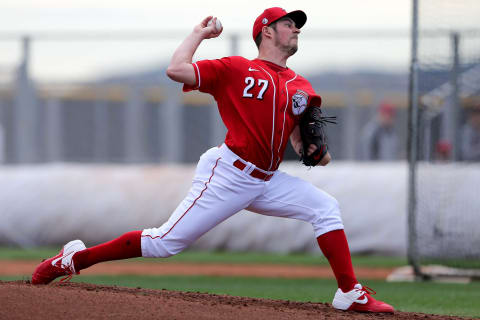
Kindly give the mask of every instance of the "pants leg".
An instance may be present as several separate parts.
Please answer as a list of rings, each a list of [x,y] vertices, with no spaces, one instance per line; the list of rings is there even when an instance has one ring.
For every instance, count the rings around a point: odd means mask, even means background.
[[[143,230],[141,239],[142,255],[146,257],[167,257],[179,253],[208,231],[229,217],[248,206],[263,189],[262,183],[255,182],[241,171],[236,168],[225,158],[220,149],[216,147],[209,150],[200,158],[195,175],[192,186],[187,196],[179,205],[168,220],[161,227]]]
[[[266,189],[265,193],[258,197],[247,209],[265,215],[298,219],[312,224],[314,230],[315,236],[322,251],[329,261],[338,283],[338,287],[345,291],[350,291],[357,282],[352,265],[347,241],[343,229],[338,203],[333,197],[309,183],[301,179],[290,176],[282,172],[277,172],[271,180]]]
[[[299,178],[291,176],[281,171],[277,171],[267,185],[263,194],[256,198],[247,209],[254,212],[265,215],[297,219],[311,223],[314,229],[315,237],[318,237],[330,231],[342,229],[344,228],[341,218],[338,202],[334,197],[319,189],[310,183]]]

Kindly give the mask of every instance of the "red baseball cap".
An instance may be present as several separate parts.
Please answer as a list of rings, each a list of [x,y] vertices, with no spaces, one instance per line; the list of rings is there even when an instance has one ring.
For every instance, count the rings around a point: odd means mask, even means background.
[[[253,26],[253,39],[255,40],[258,35],[261,31],[263,26],[267,26],[276,21],[284,17],[288,17],[292,19],[295,23],[296,27],[300,29],[306,22],[307,18],[306,14],[302,11],[298,10],[287,13],[283,8],[277,7],[267,8],[260,16],[259,15],[256,19]]]
[[[448,141],[444,140],[439,140],[436,145],[435,148],[437,153],[443,154],[445,155],[449,155],[452,149],[452,145]]]
[[[396,111],[394,105],[388,102],[382,102],[379,107],[378,111],[381,115],[382,114],[390,116],[395,116]]]
[[[388,115],[393,116],[395,115],[395,106],[392,104],[388,102],[382,102],[379,107],[378,112],[379,110],[379,113]]]

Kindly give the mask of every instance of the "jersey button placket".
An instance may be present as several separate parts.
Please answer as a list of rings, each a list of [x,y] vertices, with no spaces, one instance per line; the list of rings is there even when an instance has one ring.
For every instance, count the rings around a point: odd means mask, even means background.
[[[282,117],[283,113],[281,112],[283,108],[282,107],[285,102],[285,95],[286,95],[281,79],[281,74],[277,72],[276,86],[277,84],[277,100],[275,106],[275,124],[274,137],[273,160],[272,166],[269,170],[276,168],[276,165],[278,156],[278,152],[280,143],[280,139],[282,132]]]

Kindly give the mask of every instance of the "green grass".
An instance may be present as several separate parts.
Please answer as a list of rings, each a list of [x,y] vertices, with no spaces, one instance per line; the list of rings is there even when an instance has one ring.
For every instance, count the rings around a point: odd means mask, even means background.
[[[290,279],[231,277],[187,276],[77,276],[73,281],[99,284],[160,289],[201,292],[239,296],[300,301],[323,302],[331,302],[336,288],[335,280],[317,279]],[[469,284],[451,284],[426,282],[422,283],[388,283],[384,281],[371,280],[363,283],[379,292],[375,297],[391,304],[399,311],[418,312],[437,314],[476,317],[480,317],[480,283],[476,282]],[[22,277],[0,277],[0,280],[18,280]]]
[[[438,259],[428,258],[424,258],[420,260],[420,264],[423,265],[427,265],[431,264],[438,265],[442,265],[455,268],[464,269],[480,269],[480,259]]]
[[[233,277],[187,276],[85,276],[74,277],[74,281],[93,283],[98,284],[186,291],[194,291],[241,296],[299,301],[330,302],[336,289],[335,279],[289,279]],[[413,283],[388,283],[384,281],[370,280],[363,284],[375,289],[379,293],[375,296],[392,304],[397,310],[438,314],[476,317],[480,317],[480,283],[476,282],[469,284]],[[327,265],[327,260],[320,255],[298,254],[281,255],[281,254],[243,252],[210,252],[186,251],[167,260],[174,262],[251,264],[256,263],[302,265]],[[57,254],[59,248],[36,248],[32,249],[0,248],[0,265],[2,260],[38,260]],[[373,267],[394,267],[406,265],[405,258],[372,256],[353,256],[354,266]],[[20,276],[14,277],[8,277],[0,276],[0,280],[9,280],[28,279]],[[166,261],[162,259],[132,259],[131,261]]]
[[[247,264],[278,264],[301,265],[328,265],[328,261],[319,253],[318,255],[308,254],[283,254],[263,253],[245,252],[191,251],[185,251],[175,256],[168,258],[168,261],[177,262],[212,263]],[[60,248],[39,248],[25,249],[0,247],[0,260],[39,260],[56,255]],[[397,257],[369,256],[354,256],[352,259],[355,266],[372,267],[383,267],[392,268],[408,264],[405,258]],[[163,259],[149,259],[139,258],[128,261],[145,261],[149,262],[158,261],[167,261]]]

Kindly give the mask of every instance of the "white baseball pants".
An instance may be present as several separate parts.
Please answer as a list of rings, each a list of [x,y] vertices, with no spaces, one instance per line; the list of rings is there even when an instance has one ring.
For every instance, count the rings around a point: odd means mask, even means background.
[[[182,251],[204,234],[226,219],[243,209],[265,215],[297,219],[311,223],[316,237],[333,230],[343,229],[338,203],[333,197],[309,183],[299,178],[291,176],[279,170],[275,171],[271,179],[266,181],[253,177],[249,174],[256,166],[241,159],[224,144],[222,146],[209,149],[200,158],[194,177],[192,186],[187,196],[179,205],[167,221],[160,228],[143,229],[141,241],[142,256],[147,257],[169,257]],[[238,159],[247,165],[242,171],[232,164]]]

